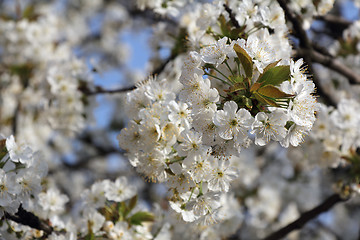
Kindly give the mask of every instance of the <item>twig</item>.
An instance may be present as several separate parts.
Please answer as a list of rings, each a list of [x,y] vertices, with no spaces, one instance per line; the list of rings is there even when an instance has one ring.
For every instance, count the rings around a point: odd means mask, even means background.
[[[132,86],[122,88],[114,89],[103,89],[102,87],[98,86],[97,85],[96,89],[97,90],[91,91],[87,89],[81,89],[81,91],[85,94],[89,96],[93,95],[102,94],[110,94],[121,93],[134,90],[137,87],[134,85]]]
[[[102,87],[98,86],[97,85],[96,90],[92,91],[86,88],[79,89],[84,93],[84,94],[89,96],[93,95],[102,94],[111,94],[122,93],[134,90],[135,88],[136,90],[136,85],[134,85],[130,86],[116,89],[103,89]],[[153,71],[150,75],[155,76],[160,74],[165,68],[167,64],[175,58],[175,55],[172,55],[166,59],[162,64]]]
[[[320,16],[316,16],[315,19],[320,20],[333,25],[337,27],[337,28],[341,28],[345,29],[349,27],[352,23],[352,22],[345,19],[341,17],[330,14],[326,14],[328,15]]]
[[[291,232],[297,229],[301,229],[306,223],[320,215],[322,213],[327,211],[333,207],[336,204],[343,201],[344,201],[348,200],[346,199],[341,198],[339,194],[333,194],[322,203],[318,206],[308,211],[303,213],[298,219],[286,226],[273,233],[267,237],[262,240],[276,240],[280,239],[284,237]]]
[[[314,42],[312,42],[312,46],[314,50],[326,56],[333,57],[334,57],[326,48]]]
[[[20,112],[21,104],[19,101],[14,112],[14,115],[12,121],[12,135],[16,136],[17,135],[18,121],[19,116]]]

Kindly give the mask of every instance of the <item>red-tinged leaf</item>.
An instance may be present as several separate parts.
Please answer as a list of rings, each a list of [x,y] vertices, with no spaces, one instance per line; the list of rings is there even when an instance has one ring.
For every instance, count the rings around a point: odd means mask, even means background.
[[[261,84],[256,82],[256,83],[253,84],[250,89],[250,92],[253,92],[259,89],[261,85]]]
[[[257,92],[262,95],[268,97],[277,99],[278,98],[286,98],[293,97],[293,95],[287,94],[283,92],[279,89],[276,87],[272,85],[267,85],[258,89]]]
[[[1,139],[0,142],[0,149],[5,148],[6,144],[6,139]]]
[[[275,101],[261,95],[256,92],[254,92],[254,95],[257,100],[262,103],[268,105],[276,107],[280,107],[279,106]]]
[[[237,44],[235,44],[234,47],[234,49],[245,71],[246,76],[251,79],[253,72],[253,64],[252,59],[244,49],[242,48]]]

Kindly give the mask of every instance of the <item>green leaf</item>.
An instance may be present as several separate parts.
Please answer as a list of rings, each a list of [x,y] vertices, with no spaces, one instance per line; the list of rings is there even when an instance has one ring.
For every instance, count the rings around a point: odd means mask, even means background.
[[[263,73],[264,73],[270,69],[275,67],[282,59],[279,60],[269,64],[264,68]]]
[[[136,213],[132,216],[131,216],[129,220],[131,225],[142,225],[142,222],[150,222],[154,221],[154,215],[148,212],[145,212],[141,211]]]
[[[281,59],[277,61],[269,64],[263,69],[263,73],[261,73],[258,78],[258,79],[262,78],[263,75],[270,69],[276,66],[281,60]]]
[[[94,233],[91,232],[85,236],[84,239],[87,240],[95,240],[95,236]]]
[[[235,75],[237,76],[229,76],[229,80],[233,83],[240,83],[244,81],[244,78],[241,76],[239,75]]]
[[[125,203],[126,202],[119,202],[121,203],[117,203],[117,207],[119,214],[119,216],[123,217],[123,215],[124,217],[127,211],[127,207]]]
[[[258,93],[264,96],[277,99],[278,98],[288,98],[293,96],[294,95],[287,94],[283,92],[279,89],[276,87],[272,85],[265,85],[257,90]]]
[[[289,79],[290,77],[290,66],[288,65],[283,65],[281,66],[276,66],[269,69],[261,75],[259,77],[257,81],[257,82],[262,83],[268,85],[272,85],[276,86]]]
[[[245,71],[246,76],[251,79],[253,72],[253,64],[252,59],[244,49],[242,48],[237,44],[235,44],[234,47],[234,49]]]

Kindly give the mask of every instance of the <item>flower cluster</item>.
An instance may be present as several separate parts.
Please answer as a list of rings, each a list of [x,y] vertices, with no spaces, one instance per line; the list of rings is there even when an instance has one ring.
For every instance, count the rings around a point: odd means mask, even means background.
[[[303,63],[301,59],[296,62],[290,61],[290,65],[281,65],[286,61],[276,58],[271,54],[272,50],[266,43],[252,34],[247,40],[241,39],[227,44],[227,38],[220,39],[216,44],[203,48],[200,53],[192,52],[189,59],[185,64],[183,73],[179,81],[185,86],[180,93],[180,99],[192,107],[193,125],[196,131],[202,132],[203,138],[209,140],[207,144],[216,145],[223,141],[234,145],[234,149],[239,149],[241,145],[248,142],[248,131],[255,135],[255,144],[262,146],[268,143],[270,139],[278,141],[285,147],[291,145],[296,146],[303,141],[303,137],[311,128],[315,120],[315,112],[317,108],[316,100],[313,95],[314,89],[314,83],[308,80],[302,68]],[[212,129],[212,131],[203,131],[204,128]],[[209,120],[206,127],[205,118]]]
[[[28,200],[34,197],[41,192],[41,180],[47,173],[47,165],[36,151],[35,154],[30,147],[24,144],[20,144],[16,142],[13,136],[8,137],[8,138],[0,140],[0,217],[2,217],[5,212],[12,214],[16,213],[21,203],[25,209],[28,205]]]
[[[152,181],[166,182],[173,194],[171,206],[177,211],[182,213],[183,218],[187,221],[192,221],[213,213],[219,206],[217,200],[219,191],[228,191],[230,182],[236,175],[236,171],[228,164],[231,162],[216,157],[212,153],[211,147],[204,144],[201,133],[192,130],[192,124],[191,111],[187,104],[175,101],[175,94],[162,82],[151,80],[127,95],[129,113],[133,118],[127,128],[123,129],[118,137],[120,146],[127,151],[130,162],[139,172]]]
[[[218,201],[219,193],[229,191],[231,182],[237,175],[237,171],[230,164],[230,156],[239,154],[242,147],[247,147],[251,142],[250,136],[255,135],[255,145],[264,146],[271,140],[279,141],[285,147],[292,145],[296,146],[303,141],[303,137],[311,128],[315,120],[316,100],[312,94],[314,90],[314,84],[308,80],[302,69],[302,59],[296,62],[290,61],[290,65],[280,65],[281,60],[274,58],[268,46],[253,34],[246,40],[240,39],[229,44],[226,36],[214,44],[203,48],[200,53],[191,52],[184,66],[180,81],[184,85],[179,95],[180,101],[176,102],[174,93],[161,82],[152,80],[128,94],[129,115],[133,117],[127,128],[122,130],[118,138],[121,147],[128,151],[131,164],[141,173],[151,180],[166,182],[173,193],[170,204],[174,210],[182,213],[184,221],[193,221],[199,219],[206,221],[213,218],[219,206]]]

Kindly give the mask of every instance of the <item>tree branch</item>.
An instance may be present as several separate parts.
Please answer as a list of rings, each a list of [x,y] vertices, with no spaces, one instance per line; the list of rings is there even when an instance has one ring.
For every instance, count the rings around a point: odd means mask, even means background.
[[[307,36],[306,32],[303,28],[302,25],[302,21],[300,17],[287,6],[286,0],[277,0],[277,1],[282,9],[284,10],[285,16],[292,24],[296,34],[300,41],[300,46],[308,49],[312,49],[312,46],[310,41]]]
[[[320,16],[315,16],[315,19],[323,21],[332,25],[334,25],[334,27],[339,28],[345,29],[349,27],[352,23],[352,22],[345,19],[339,16],[337,16],[330,14],[326,14],[328,15]]]
[[[315,51],[310,51],[307,49],[299,49],[299,54],[304,56],[305,55],[309,55],[311,58],[313,62],[319,63],[330,69],[335,71],[344,76],[348,79],[350,83],[355,84],[359,84],[360,82],[360,76],[357,74],[351,69],[345,65],[342,64],[339,60],[335,59],[332,57],[324,55],[322,53]]]
[[[278,0],[279,5],[283,8],[286,18],[292,23],[298,37],[300,41],[301,54],[309,64],[309,68],[311,69],[311,61],[319,63],[341,74],[349,79],[350,83],[360,83],[360,76],[358,75],[349,68],[341,63],[337,60],[332,57],[331,58],[331,54],[324,54],[325,49],[322,47],[321,53],[314,50],[311,41],[309,40],[305,31],[302,27],[301,21],[299,16],[294,13],[287,5],[285,0]],[[329,21],[335,21],[333,17],[323,17],[323,19],[327,19]]]
[[[137,86],[133,85],[132,86],[115,89],[105,89],[99,86],[96,87],[96,90],[92,91],[88,89],[81,89],[81,90],[84,94],[89,96],[93,95],[102,94],[110,94],[121,93],[131,91],[135,89],[136,87]]]
[[[301,229],[306,223],[320,215],[322,213],[327,211],[333,207],[336,204],[343,201],[344,201],[348,200],[346,199],[341,198],[339,194],[333,194],[322,203],[318,206],[308,211],[303,213],[298,219],[286,226],[273,233],[267,237],[262,240],[276,240],[280,239],[284,237],[291,232],[297,229]]]
[[[296,35],[299,39],[300,43],[299,42],[300,47],[305,49],[309,52],[314,52],[313,45],[309,39],[306,32],[303,28],[302,25],[302,21],[300,17],[288,7],[286,1],[284,0],[278,0],[278,2],[282,9],[284,10],[285,16],[292,24]],[[308,55],[301,55],[304,59],[308,66],[309,71],[312,75],[313,79],[314,82],[317,87],[317,92],[327,104],[334,106],[336,106],[337,105],[335,100],[322,89],[320,82],[315,73],[312,62],[312,58]]]
[[[14,215],[10,215],[9,213],[5,212],[5,218],[6,218],[20,224],[28,226],[36,229],[41,230],[47,235],[51,234],[53,232],[53,228],[40,219],[32,213],[27,211],[23,209],[21,205],[19,206],[18,212]]]
[[[239,28],[241,28],[240,24],[239,24],[234,15],[232,11],[227,4],[224,3],[223,5],[227,13],[229,14],[230,20],[234,27]]]

